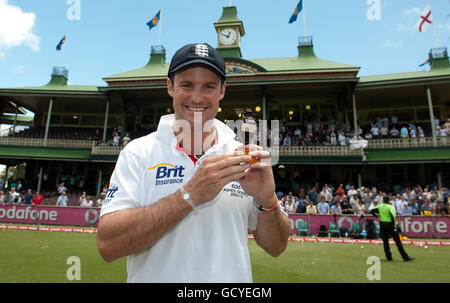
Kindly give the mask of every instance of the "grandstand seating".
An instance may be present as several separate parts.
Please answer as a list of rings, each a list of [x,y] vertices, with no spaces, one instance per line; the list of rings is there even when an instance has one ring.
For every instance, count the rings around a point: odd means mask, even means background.
[[[90,128],[68,127],[49,127],[48,137],[49,139],[86,140],[94,140],[97,128]],[[10,135],[10,137],[25,138],[44,138],[45,134],[45,126],[35,126]],[[107,133],[108,138],[112,136],[112,129],[109,129]],[[102,138],[103,132],[101,129],[100,134],[100,139]]]

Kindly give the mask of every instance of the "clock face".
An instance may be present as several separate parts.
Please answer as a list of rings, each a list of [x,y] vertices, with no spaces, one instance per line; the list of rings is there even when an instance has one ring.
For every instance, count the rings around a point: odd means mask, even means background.
[[[231,45],[235,43],[237,39],[237,33],[234,29],[228,28],[226,28],[221,31],[219,35],[219,40],[222,45]]]

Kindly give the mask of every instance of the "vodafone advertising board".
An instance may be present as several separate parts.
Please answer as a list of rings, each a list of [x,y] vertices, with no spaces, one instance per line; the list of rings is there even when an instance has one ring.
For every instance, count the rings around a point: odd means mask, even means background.
[[[2,205],[0,208],[0,222],[4,223],[25,224],[59,225],[96,227],[97,226],[101,208],[64,207],[50,206],[8,206]],[[402,234],[402,235],[414,238],[450,238],[450,217],[424,216],[397,216]],[[364,225],[368,219],[374,220],[375,225],[379,225],[379,220],[373,217],[365,217],[361,219],[359,216],[345,215],[345,216],[319,215],[311,215],[295,214],[289,216],[291,227],[291,234],[297,234],[299,221],[303,221],[307,223],[309,235],[318,235],[321,224],[329,227],[329,223],[334,221],[338,224],[339,228],[351,229],[353,222],[360,222]]]

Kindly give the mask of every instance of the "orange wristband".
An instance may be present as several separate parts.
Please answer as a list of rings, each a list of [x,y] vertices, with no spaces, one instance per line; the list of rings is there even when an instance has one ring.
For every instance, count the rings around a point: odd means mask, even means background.
[[[259,213],[264,214],[268,214],[274,211],[278,208],[278,200],[275,194],[274,195],[274,204],[272,205],[270,209],[266,209],[262,207],[263,206],[257,204],[255,200],[254,201],[255,206],[257,209]]]

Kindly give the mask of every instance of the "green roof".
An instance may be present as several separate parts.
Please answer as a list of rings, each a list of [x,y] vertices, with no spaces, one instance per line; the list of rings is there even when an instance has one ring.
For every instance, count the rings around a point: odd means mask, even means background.
[[[90,93],[95,93],[102,94],[98,90],[98,86],[88,85],[67,85],[67,78],[60,76],[52,75],[51,79],[49,83],[43,86],[24,87],[20,87],[0,89],[0,92],[8,92],[12,91],[15,92],[22,91],[40,93],[52,93],[56,92],[65,93],[87,93],[92,94]]]
[[[168,70],[170,64],[165,64],[165,55],[161,54],[152,54],[148,63],[144,67],[126,72],[110,76],[103,78],[104,81],[122,79],[129,79],[127,80],[136,79],[143,79],[160,78],[167,77]]]
[[[420,149],[384,150],[373,150],[367,151],[366,156],[366,160],[368,163],[375,162],[414,162],[423,162],[427,161],[440,162],[450,162],[450,148],[427,148],[425,149]]]
[[[431,70],[410,72],[396,73],[375,75],[365,76],[361,76],[357,85],[357,89],[364,88],[369,88],[371,87],[376,88],[380,85],[393,84],[393,85],[404,84],[417,83],[415,82],[434,81],[445,80],[447,83],[450,78],[450,64],[448,60],[448,56],[443,58],[434,59]]]
[[[80,160],[90,160],[91,156],[91,149],[73,149],[42,147],[23,147],[1,146],[1,156],[5,158],[14,158],[37,159],[57,159]]]

